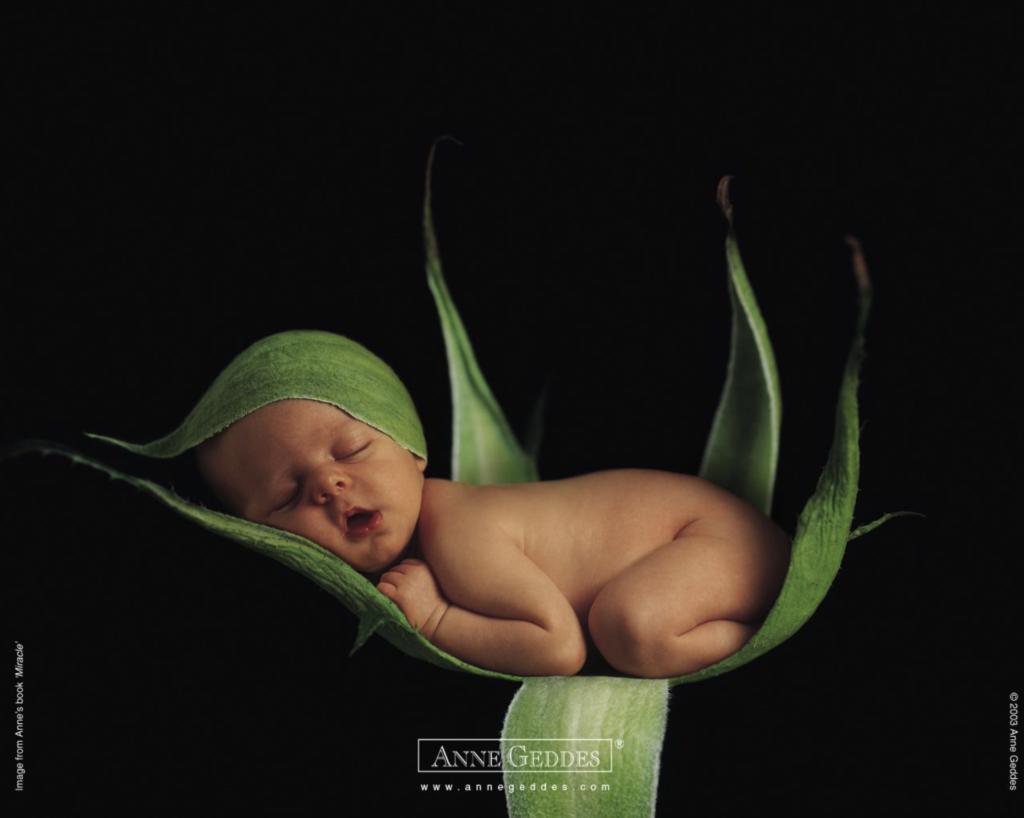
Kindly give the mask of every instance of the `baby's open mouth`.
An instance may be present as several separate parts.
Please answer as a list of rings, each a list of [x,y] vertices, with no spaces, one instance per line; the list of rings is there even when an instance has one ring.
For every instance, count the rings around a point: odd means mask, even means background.
[[[345,523],[345,533],[356,536],[362,536],[371,532],[377,528],[382,521],[383,517],[380,511],[368,511],[361,509],[354,509],[346,514]]]

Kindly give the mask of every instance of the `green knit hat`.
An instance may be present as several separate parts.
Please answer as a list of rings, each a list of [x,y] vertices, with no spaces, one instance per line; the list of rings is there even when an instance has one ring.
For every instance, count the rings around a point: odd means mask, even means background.
[[[350,339],[324,331],[287,331],[259,340],[241,353],[223,370],[179,427],[166,436],[147,444],[135,444],[100,435],[90,436],[122,447],[134,453],[159,458],[174,457],[196,446],[257,409],[283,399],[309,399],[331,404],[384,433],[415,455],[426,459],[427,452],[423,429],[410,395],[392,369],[372,352]]]

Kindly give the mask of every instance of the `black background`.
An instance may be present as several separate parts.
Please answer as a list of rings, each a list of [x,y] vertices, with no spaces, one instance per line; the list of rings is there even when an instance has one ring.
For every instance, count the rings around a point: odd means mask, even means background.
[[[785,404],[775,517],[790,530],[827,457],[836,391],[853,324],[854,292],[844,235],[862,239],[876,287],[861,394],[863,469],[857,523],[903,508],[928,515],[895,520],[851,546],[833,589],[812,621],[780,649],[722,679],[674,688],[659,787],[659,815],[978,814],[1008,808],[1007,698],[1021,681],[1011,676],[1019,531],[1015,524],[1015,296],[1019,289],[1013,108],[1008,19],[974,13],[938,19],[924,6],[869,19],[787,11],[681,11],[673,19],[581,8],[531,17],[462,11],[373,19],[215,11],[61,14],[20,20],[15,32],[8,262],[4,298],[4,443],[27,437],[53,438],[202,498],[191,464],[141,462],[83,438],[83,430],[148,441],[173,428],[229,359],[262,335],[290,328],[332,329],[368,344],[400,373],[421,408],[436,477],[447,475],[450,413],[442,340],[422,268],[422,178],[429,144],[442,133],[462,141],[439,146],[434,178],[437,225],[447,277],[493,391],[520,432],[537,393],[551,383],[541,470],[546,478],[626,466],[695,471],[725,373],[729,321],[717,179],[731,173],[739,242],[777,353]],[[296,573],[201,531],[125,486],[59,459],[30,456],[0,463],[13,639],[25,645],[27,789],[15,801],[40,813],[133,815],[195,810],[234,814],[377,814],[393,805],[428,814],[504,815],[498,794],[420,794],[415,738],[497,736],[515,684],[455,674],[412,660],[376,638],[348,659],[356,624],[343,608]]]

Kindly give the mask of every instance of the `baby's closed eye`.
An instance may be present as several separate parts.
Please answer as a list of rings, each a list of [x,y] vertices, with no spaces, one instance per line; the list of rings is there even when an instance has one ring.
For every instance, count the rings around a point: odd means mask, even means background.
[[[367,452],[371,445],[372,441],[367,441],[347,446],[335,448],[332,452],[332,458],[337,461],[349,462],[355,460],[358,456]]]
[[[294,490],[288,493],[283,501],[278,502],[272,510],[273,514],[287,510],[297,502],[301,495],[303,490],[303,485],[301,481],[296,483]]]

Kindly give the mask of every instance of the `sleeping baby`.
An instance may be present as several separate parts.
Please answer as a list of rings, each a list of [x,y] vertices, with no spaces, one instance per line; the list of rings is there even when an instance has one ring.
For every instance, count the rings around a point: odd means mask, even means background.
[[[163,457],[195,447],[204,480],[234,515],[306,537],[369,577],[427,640],[452,655],[477,666],[516,675],[573,675],[594,650],[617,671],[636,677],[674,677],[702,669],[738,651],[753,634],[777,597],[789,565],[790,538],[750,504],[697,477],[655,471],[619,470],[545,482],[478,486],[425,477],[426,449],[417,415],[404,386],[385,364],[358,344],[327,332],[289,332],[265,338],[245,351],[222,373],[181,428],[164,439],[132,450]]]

